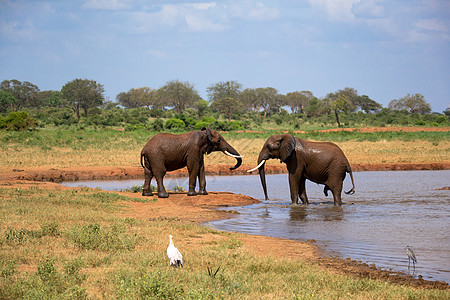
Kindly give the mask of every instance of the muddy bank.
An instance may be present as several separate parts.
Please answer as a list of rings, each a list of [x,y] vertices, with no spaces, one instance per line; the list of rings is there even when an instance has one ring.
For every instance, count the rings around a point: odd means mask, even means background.
[[[144,175],[142,167],[123,167],[105,166],[103,167],[85,167],[57,168],[51,167],[33,168],[13,169],[0,173],[0,180],[21,180],[42,181],[55,182],[85,180],[94,180],[109,179],[113,180],[122,179],[130,179],[143,178]],[[441,163],[405,163],[383,164],[352,164],[352,171],[378,171],[401,170],[450,170],[450,163],[443,162]],[[254,167],[253,165],[243,165],[237,170],[230,171],[229,165],[208,165],[205,167],[207,175],[244,175],[248,174],[246,171]],[[265,169],[267,174],[278,174],[287,172],[285,164],[277,164],[275,165],[267,164]],[[185,168],[176,171],[170,172],[165,176],[170,177],[187,176],[187,169]],[[257,175],[257,172],[252,173]]]

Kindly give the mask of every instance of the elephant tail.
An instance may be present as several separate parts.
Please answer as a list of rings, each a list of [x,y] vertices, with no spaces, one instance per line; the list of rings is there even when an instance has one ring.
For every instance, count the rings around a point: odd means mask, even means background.
[[[349,164],[347,166],[347,173],[349,173],[352,183],[352,189],[346,192],[344,190],[345,194],[349,194],[351,195],[355,193],[355,185],[353,176],[351,168]]]
[[[152,173],[151,171],[151,167],[147,160],[145,155],[144,152],[141,152],[140,162],[142,167],[143,167],[146,172],[151,173]]]

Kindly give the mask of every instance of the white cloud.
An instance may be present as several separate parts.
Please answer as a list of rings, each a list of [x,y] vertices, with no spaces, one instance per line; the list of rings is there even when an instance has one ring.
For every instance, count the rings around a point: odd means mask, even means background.
[[[251,0],[247,0],[245,1],[236,1],[230,5],[228,9],[232,16],[244,19],[251,19],[260,21],[264,21],[276,19],[280,17],[280,13],[278,9],[274,7],[267,7],[264,3]]]
[[[187,7],[191,7],[197,10],[207,10],[216,6],[216,3],[212,2],[210,3],[196,3],[186,4]]]
[[[446,26],[441,20],[435,19],[424,19],[420,20],[416,23],[416,27],[423,30],[430,31],[444,32],[448,32],[448,28]]]
[[[188,27],[188,30],[198,32],[206,31],[210,31],[217,32],[227,30],[228,26],[220,24],[213,23],[211,20],[205,19],[197,16],[191,15],[186,15],[185,18],[186,23]]]
[[[352,10],[354,5],[360,2],[362,0],[309,0],[312,4],[320,9],[324,10],[330,20],[335,21],[351,21],[355,19],[355,17]]]
[[[380,18],[384,16],[385,14],[385,10],[383,6],[381,4],[382,0],[363,0],[361,1],[353,4],[352,11],[357,18]]]
[[[90,9],[111,10],[118,10],[125,9],[130,7],[130,1],[128,0],[88,0],[81,6],[84,8]]]

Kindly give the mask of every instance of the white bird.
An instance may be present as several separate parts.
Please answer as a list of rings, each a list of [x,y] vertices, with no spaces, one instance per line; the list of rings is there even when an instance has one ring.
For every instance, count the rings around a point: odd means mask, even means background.
[[[167,249],[167,255],[169,259],[170,265],[176,267],[180,266],[183,267],[183,264],[182,255],[178,249],[174,246],[173,240],[173,236],[171,235],[169,235],[169,239],[170,241],[169,245]]]

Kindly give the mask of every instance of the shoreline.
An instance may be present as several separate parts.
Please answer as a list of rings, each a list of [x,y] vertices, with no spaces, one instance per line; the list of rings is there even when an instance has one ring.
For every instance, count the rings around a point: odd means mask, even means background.
[[[27,180],[32,181],[55,182],[87,180],[98,180],[135,179],[144,178],[144,173],[142,167],[128,166],[113,166],[91,167],[60,167],[46,166],[48,167],[24,168],[19,169],[13,168],[0,171],[0,180]],[[378,164],[374,163],[354,164],[351,165],[353,172],[368,171],[397,171],[420,170],[450,170],[450,162],[432,163],[392,163]],[[205,165],[206,174],[211,176],[220,175],[249,175],[248,170],[255,166],[245,164],[236,170],[230,171],[229,165]],[[287,173],[285,164],[269,164],[265,166],[266,174],[283,174]],[[186,167],[179,170],[168,172],[166,177],[182,177],[188,175]],[[250,174],[258,174],[256,171]]]
[[[366,278],[375,279],[395,284],[404,285],[422,289],[434,289],[449,290],[448,282],[427,280],[420,277],[416,278],[404,273],[379,268],[374,264],[363,263],[349,258],[345,259],[331,255],[324,249],[316,244],[314,240],[293,240],[232,232],[237,235],[247,249],[255,253],[275,259],[280,256],[290,259],[300,259],[317,265],[338,274],[352,276],[359,278]],[[133,202],[123,202],[125,208],[119,216],[146,220],[163,219],[174,220],[178,222],[192,222],[203,224],[213,220],[232,218],[237,214],[231,207],[249,205],[261,202],[249,196],[224,192],[211,192],[207,195],[187,197],[186,192],[170,192],[170,198],[160,199],[151,203]],[[0,180],[0,187],[4,188],[25,189],[40,189],[79,190],[84,188],[74,187],[67,187],[54,182],[49,182],[22,180]],[[103,191],[101,192],[120,194],[130,198],[144,198],[141,194],[129,192]],[[231,210],[224,210],[228,206]]]

